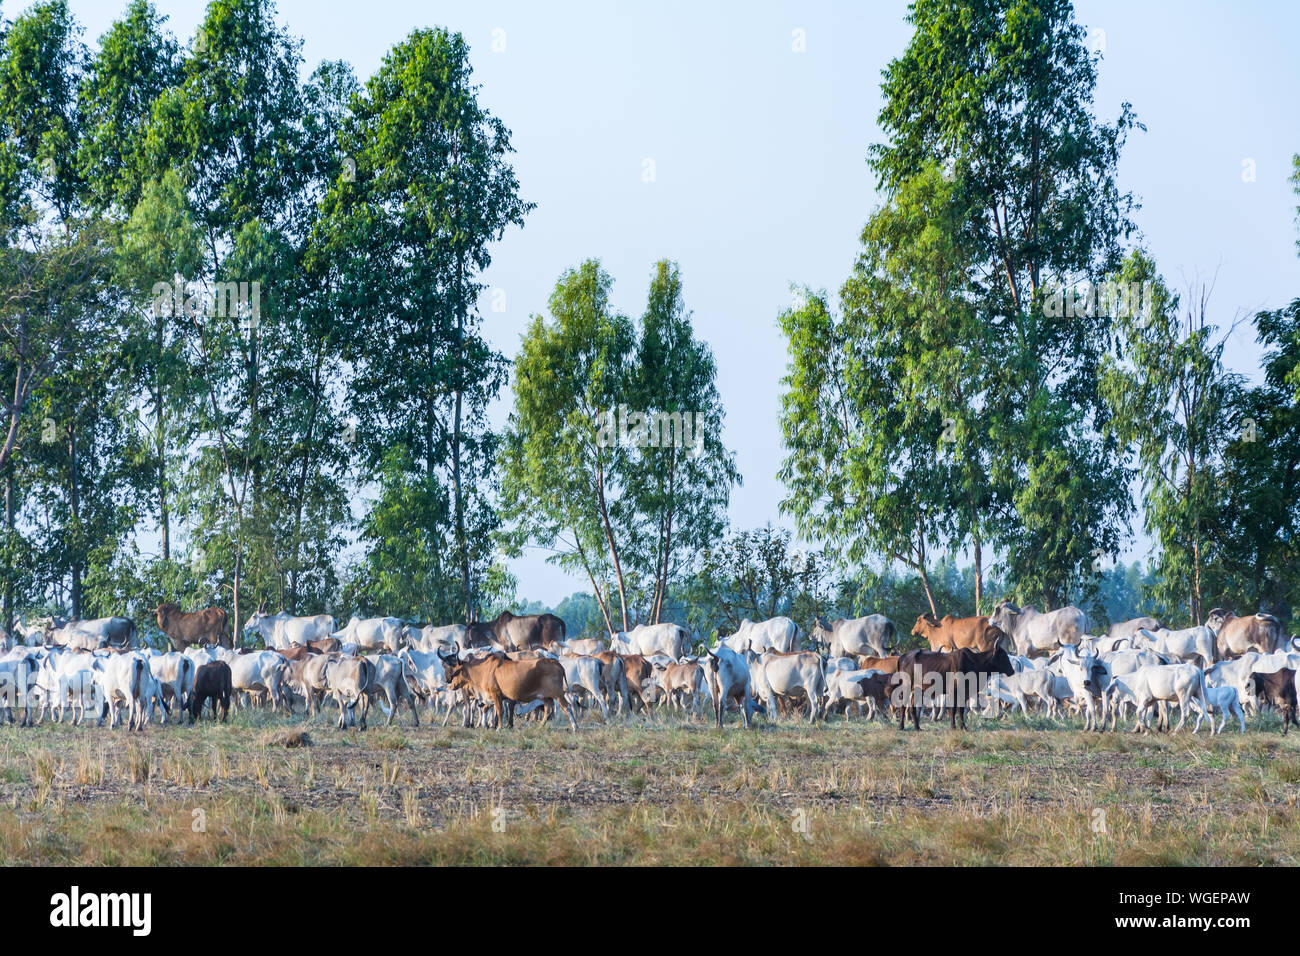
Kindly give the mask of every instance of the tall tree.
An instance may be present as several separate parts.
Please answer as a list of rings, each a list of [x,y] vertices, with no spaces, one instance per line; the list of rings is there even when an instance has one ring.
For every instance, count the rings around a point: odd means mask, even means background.
[[[927,424],[902,450],[876,447],[877,454],[899,456],[899,464],[865,463],[877,475],[846,474],[831,508],[852,503],[905,523],[896,536],[905,548],[886,549],[924,567],[931,543],[949,537],[982,549],[986,537],[1025,597],[1057,606],[1082,582],[1093,580],[1095,555],[1115,552],[1132,505],[1097,390],[1097,368],[1108,339],[1110,317],[1095,310],[1066,315],[1042,307],[1051,284],[1108,278],[1118,266],[1134,200],[1115,185],[1115,169],[1125,135],[1136,123],[1126,103],[1114,125],[1101,124],[1091,113],[1097,66],[1067,0],[916,0],[908,16],[915,29],[907,50],[885,69],[880,124],[888,140],[871,148],[869,160],[892,211],[875,216],[864,235],[864,264],[843,296],[846,313],[861,308],[854,296],[870,292],[869,308],[908,348],[893,370],[907,378],[878,387],[868,414]],[[935,429],[948,418],[950,495],[936,489],[946,467],[924,458],[939,448]],[[812,472],[808,449],[823,442],[812,427],[792,448],[806,479]],[[817,370],[794,350],[794,371],[807,384]],[[812,503],[795,490],[790,506],[806,516]],[[895,486],[878,506],[861,493]],[[846,525],[861,552],[871,538]],[[942,250],[935,263],[907,251]],[[847,358],[827,375],[854,372]],[[901,473],[892,484],[878,471],[889,467]],[[937,333],[948,323],[952,350]],[[828,470],[838,470],[837,459],[823,456]],[[850,355],[860,341],[846,338]],[[951,186],[940,188],[936,169]],[[911,343],[920,320],[920,342]]]
[[[844,315],[836,321],[823,297],[804,294],[805,304],[787,311],[780,320],[790,342],[791,368],[785,379],[782,420],[788,455],[780,474],[792,493],[783,505],[799,518],[803,531],[825,538],[841,559],[857,564],[872,552],[900,562],[920,575],[932,612],[939,613],[929,582],[929,567],[936,552],[969,539],[976,555],[975,600],[981,602],[982,550],[991,496],[982,418],[986,405],[985,328],[964,296],[968,261],[960,228],[967,215],[958,187],[933,166],[902,186],[893,201],[874,213],[864,230],[860,256],[840,295]]]
[[[629,405],[650,415],[648,440],[637,449],[639,460],[629,475],[628,490],[645,522],[642,530],[632,537],[629,557],[636,562],[644,579],[651,582],[648,619],[653,624],[661,620],[670,585],[691,557],[720,538],[726,527],[725,511],[732,486],[741,480],[732,456],[722,444],[723,407],[715,385],[716,367],[710,348],[694,336],[692,317],[684,304],[678,266],[665,260],[656,264],[641,325]]]
[[[1241,385],[1240,377],[1225,370],[1221,359],[1227,335],[1215,339],[1216,328],[1208,321],[1208,289],[1192,290],[1184,304],[1170,294],[1156,273],[1154,262],[1142,251],[1134,251],[1124,270],[1125,281],[1149,283],[1152,290],[1150,310],[1121,319],[1118,353],[1107,359],[1102,388],[1114,414],[1112,425],[1124,446],[1134,448],[1145,499],[1145,525],[1160,541],[1157,596],[1173,605],[1178,595],[1192,625],[1203,624],[1203,574],[1211,561],[1206,552],[1221,503],[1223,459],[1228,445],[1239,436],[1231,412]]]
[[[636,338],[633,321],[614,311],[608,299],[612,281],[594,259],[562,274],[549,301],[550,321],[534,315],[515,361],[515,406],[506,429],[502,454],[502,511],[509,524],[504,536],[511,554],[517,554],[527,543],[554,551],[553,562],[587,575],[610,631],[630,628],[629,588],[624,565],[628,536],[637,515],[623,491],[633,459],[632,449],[620,441],[616,430],[601,425],[628,397]],[[611,576],[618,593],[618,606],[612,607]]]
[[[476,302],[492,245],[510,225],[521,225],[532,204],[522,202],[509,157],[509,130],[479,103],[465,41],[459,34],[441,30],[417,30],[392,49],[356,98],[338,137],[347,165],[326,200],[332,244],[346,273],[347,290],[340,298],[340,311],[356,322],[346,356],[357,366],[349,403],[358,423],[358,448],[370,473],[377,472],[395,446],[404,446],[424,476],[402,483],[448,499],[445,510],[431,502],[419,510],[428,520],[445,513],[450,521],[452,560],[459,582],[461,613],[468,620],[477,614],[476,585],[492,562],[490,539],[498,521],[491,504],[496,439],[487,424],[486,407],[504,382],[505,362],[480,335]],[[390,540],[368,540],[372,554],[392,546]],[[431,538],[441,537],[437,528],[425,528]]]

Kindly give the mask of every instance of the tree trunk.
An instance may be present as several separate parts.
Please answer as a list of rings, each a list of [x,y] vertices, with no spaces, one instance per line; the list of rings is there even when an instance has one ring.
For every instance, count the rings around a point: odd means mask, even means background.
[[[596,580],[589,564],[576,527],[573,529],[575,544],[590,582],[608,632],[612,638],[615,632],[610,617],[606,601]]]
[[[318,350],[312,373],[312,381],[313,389],[311,411],[307,422],[303,453],[298,479],[295,506],[293,543],[294,551],[294,562],[289,575],[289,594],[285,607],[291,613],[297,614],[299,567],[302,557],[302,517],[306,493],[306,484],[311,462],[315,427],[321,403],[321,379],[322,353]]]
[[[78,476],[77,446],[74,426],[69,426],[69,510],[74,526],[78,524],[80,506]],[[70,593],[71,615],[74,620],[82,619],[82,566],[80,562],[80,529],[78,529],[78,543],[71,569],[71,584]]]
[[[597,488],[598,502],[603,526],[614,567],[617,584],[619,589],[623,627],[624,632],[629,630],[627,606],[624,581],[617,547],[613,535],[604,492],[604,485],[603,468],[597,465]]]
[[[159,521],[161,544],[161,554],[164,561],[170,561],[170,527],[166,485],[166,450],[164,396],[162,369],[165,332],[164,325],[164,318],[159,314],[156,319],[155,340],[157,365],[155,371],[155,439],[157,462],[156,478],[159,508]]]
[[[938,619],[937,609],[932,592],[927,569],[922,561],[916,567],[922,582],[923,586],[931,612]]]
[[[12,634],[14,621],[14,606],[13,567],[9,557],[9,545],[12,541],[15,520],[14,511],[14,477],[12,465],[6,468],[5,483],[5,524],[6,532],[4,604],[5,625],[6,631]]]
[[[980,537],[976,534],[973,541],[974,547],[974,578],[975,612],[977,616],[982,615],[982,599],[983,595],[982,580],[982,550]]]

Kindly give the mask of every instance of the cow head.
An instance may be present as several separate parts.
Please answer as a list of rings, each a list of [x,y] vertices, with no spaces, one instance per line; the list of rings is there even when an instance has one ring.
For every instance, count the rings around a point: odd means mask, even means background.
[[[926,613],[919,616],[911,632],[912,636],[925,638],[927,635],[928,631],[940,627],[940,622],[933,613]]]
[[[1220,628],[1228,621],[1233,619],[1236,615],[1230,610],[1222,608],[1213,608],[1205,621],[1205,626],[1207,626],[1217,633]]]
[[[1258,709],[1259,705],[1258,694],[1258,688],[1256,679],[1257,674],[1253,671],[1244,683],[1241,703],[1252,707]]]

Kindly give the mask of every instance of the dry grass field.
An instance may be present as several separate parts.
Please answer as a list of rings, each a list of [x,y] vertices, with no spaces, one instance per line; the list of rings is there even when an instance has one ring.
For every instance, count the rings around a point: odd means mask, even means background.
[[[1272,715],[1250,721],[1248,734],[1151,736],[1095,734],[1035,719],[974,720],[967,734],[926,722],[920,734],[838,717],[812,727],[790,720],[747,733],[731,724],[722,733],[703,723],[665,720],[651,726],[585,720],[577,737],[564,726],[520,723],[513,733],[410,725],[409,712],[390,728],[338,731],[329,713],[311,720],[242,713],[227,726],[151,726],[137,734],[66,725],[0,728],[0,861],[6,864],[139,865],[199,864],[1064,864],[1068,865],[1295,864],[1300,858],[1300,734],[1283,739]]]

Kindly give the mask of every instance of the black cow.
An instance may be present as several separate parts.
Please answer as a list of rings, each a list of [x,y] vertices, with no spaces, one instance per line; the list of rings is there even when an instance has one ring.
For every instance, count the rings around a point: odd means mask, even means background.
[[[1283,721],[1282,735],[1286,736],[1289,725],[1294,722],[1300,725],[1296,718],[1297,702],[1295,683],[1295,670],[1285,668],[1273,673],[1264,673],[1252,672],[1247,680],[1245,688],[1247,696],[1255,696],[1261,705],[1270,705],[1282,713]]]
[[[191,722],[195,722],[200,718],[205,700],[211,699],[213,706],[213,717],[215,721],[218,704],[220,705],[222,722],[226,722],[232,693],[232,679],[230,667],[223,661],[215,661],[204,664],[198,669],[195,679],[195,688],[190,702]]]

